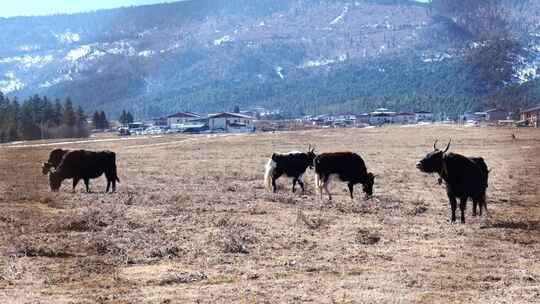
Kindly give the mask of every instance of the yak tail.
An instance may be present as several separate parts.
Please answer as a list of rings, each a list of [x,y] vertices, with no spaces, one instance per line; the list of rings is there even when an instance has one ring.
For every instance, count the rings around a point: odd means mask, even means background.
[[[277,165],[275,161],[271,158],[270,158],[267,163],[265,167],[265,173],[264,178],[265,188],[268,190],[272,190],[272,180],[273,174]]]
[[[316,191],[317,193],[321,192],[321,184],[322,182],[320,177],[318,173],[315,173],[315,183]]]

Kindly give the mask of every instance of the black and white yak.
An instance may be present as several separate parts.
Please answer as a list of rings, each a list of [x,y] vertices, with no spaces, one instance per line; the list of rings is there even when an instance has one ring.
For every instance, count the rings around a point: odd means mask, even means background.
[[[73,178],[73,191],[81,179],[85,182],[86,190],[89,193],[89,183],[90,179],[95,179],[105,174],[107,181],[107,185],[106,192],[108,192],[112,184],[112,192],[116,191],[116,181],[121,182],[117,176],[116,157],[116,153],[109,151],[103,151],[97,152],[82,150],[74,150],[66,153],[63,157],[57,169],[52,169],[49,178],[49,183],[52,191],[58,191],[63,180]]]
[[[64,155],[70,151],[68,150],[60,149],[56,149],[52,151],[51,150],[48,161],[42,164],[42,171],[43,175],[47,175],[50,171],[52,169],[56,169],[60,164]]]
[[[429,153],[415,165],[420,171],[428,173],[437,173],[445,182],[447,189],[447,195],[450,202],[451,210],[451,222],[456,222],[457,199],[460,199],[461,222],[465,224],[465,213],[467,200],[471,198],[473,202],[473,216],[476,216],[476,206],[479,205],[481,216],[483,208],[487,213],[486,192],[488,186],[489,170],[483,158],[479,157],[467,157],[459,154],[448,152],[450,145],[450,141],[444,150],[439,150],[436,145],[437,141],[435,141],[432,152]]]
[[[351,199],[354,198],[353,193],[355,184],[361,183],[367,198],[371,197],[373,193],[373,188],[375,177],[373,173],[367,171],[366,165],[363,160],[358,154],[350,152],[337,152],[333,153],[324,153],[317,156],[314,161],[316,177],[316,185],[322,199],[322,192],[323,188],[327,192],[330,201],[332,198],[328,186],[331,180],[331,177],[336,176],[343,182],[347,182]]]
[[[276,180],[283,175],[290,177],[293,181],[292,190],[293,194],[295,191],[296,183],[299,183],[303,191],[305,191],[305,186],[303,176],[308,167],[313,169],[313,162],[316,156],[314,149],[310,146],[307,152],[293,151],[286,153],[274,153],[268,161],[266,165],[264,180],[266,189],[276,192],[277,191]]]

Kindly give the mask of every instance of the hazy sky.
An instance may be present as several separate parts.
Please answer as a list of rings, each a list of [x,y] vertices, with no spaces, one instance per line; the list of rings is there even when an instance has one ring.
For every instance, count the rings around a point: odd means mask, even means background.
[[[1,0],[0,17],[6,17],[26,15],[45,15],[57,13],[71,13],[89,11],[98,9],[119,7],[124,6],[138,5],[159,3],[166,2],[173,2],[173,0],[90,0]]]
[[[138,5],[159,3],[168,2],[174,2],[174,0],[2,0],[2,6],[0,10],[0,17],[7,17],[27,15],[47,15],[57,13],[71,13],[89,11],[98,9],[119,7],[124,6]],[[419,2],[427,2],[430,0],[415,0]]]

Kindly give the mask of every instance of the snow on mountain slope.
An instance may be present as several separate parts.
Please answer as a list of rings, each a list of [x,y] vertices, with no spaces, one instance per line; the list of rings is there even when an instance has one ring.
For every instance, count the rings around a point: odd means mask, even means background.
[[[425,6],[412,4],[405,0],[382,5],[377,1],[338,1],[264,0],[258,1],[236,0],[200,0],[105,11],[77,15],[10,19],[0,21],[13,30],[0,32],[0,90],[11,95],[27,96],[38,93],[62,98],[68,95],[78,102],[83,103],[91,110],[96,107],[115,112],[120,104],[144,111],[167,112],[172,108],[180,110],[188,104],[203,109],[219,109],[218,102],[231,102],[235,98],[263,104],[269,100],[274,102],[280,98],[266,94],[245,96],[244,87],[263,88],[271,92],[281,92],[281,85],[308,83],[349,67],[351,73],[382,58],[390,59],[408,52],[416,52],[423,63],[438,66],[458,57],[450,49],[429,49],[438,45],[423,40],[426,33],[434,24]],[[518,75],[524,82],[537,76],[532,64]],[[389,71],[388,67],[374,67],[375,71],[381,70]],[[416,50],[420,44],[424,49]]]

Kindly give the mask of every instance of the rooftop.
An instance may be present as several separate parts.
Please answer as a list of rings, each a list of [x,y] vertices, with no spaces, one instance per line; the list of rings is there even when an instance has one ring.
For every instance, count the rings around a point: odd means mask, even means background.
[[[524,112],[533,112],[540,111],[540,105],[537,105],[537,106],[527,109],[523,111],[522,110],[522,114]]]
[[[237,113],[223,112],[219,113],[211,114],[207,117],[210,118],[237,118],[250,119],[254,119],[253,117]]]
[[[499,108],[492,108],[494,109],[489,109],[484,112],[489,113],[498,111],[501,111],[506,112],[506,110]]]
[[[202,117],[198,114],[191,112],[178,112],[178,113],[168,116],[168,118],[199,118]]]

